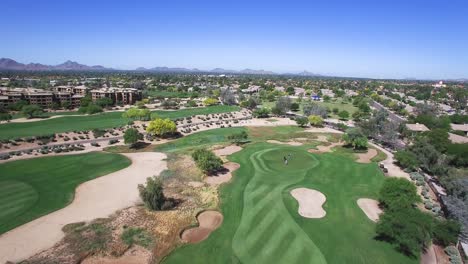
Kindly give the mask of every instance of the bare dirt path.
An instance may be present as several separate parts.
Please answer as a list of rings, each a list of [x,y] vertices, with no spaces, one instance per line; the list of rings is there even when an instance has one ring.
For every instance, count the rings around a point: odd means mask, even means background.
[[[326,200],[325,195],[318,191],[312,189],[304,188],[297,188],[290,191],[291,195],[298,201],[299,205],[298,213],[302,216],[306,218],[322,218],[326,215],[326,211],[322,207]]]
[[[98,218],[108,217],[116,211],[133,205],[140,202],[137,185],[145,182],[147,177],[157,175],[167,168],[165,159],[166,155],[162,153],[150,152],[144,152],[140,153],[133,153],[123,154],[132,160],[132,164],[128,167],[119,171],[98,178],[84,183],[79,186],[76,191],[75,198],[71,204],[64,208],[23,225],[8,232],[0,236],[0,264],[8,261],[18,261],[29,257],[41,251],[49,248],[62,239],[64,235],[61,230],[66,224],[83,221],[89,221]]]
[[[388,175],[394,177],[402,177],[407,179],[411,181],[410,175],[406,172],[404,171],[398,166],[394,164],[395,161],[393,153],[392,153],[385,149],[373,143],[369,142],[369,146],[370,145],[380,150],[386,154],[387,158],[381,162],[388,170]]]

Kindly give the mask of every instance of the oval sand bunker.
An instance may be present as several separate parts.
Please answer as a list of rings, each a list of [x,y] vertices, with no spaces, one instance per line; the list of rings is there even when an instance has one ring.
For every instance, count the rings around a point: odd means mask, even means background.
[[[181,235],[181,239],[186,242],[191,243],[196,243],[200,242],[204,240],[215,230],[222,224],[223,220],[223,216],[220,212],[216,211],[205,211],[196,216],[199,223],[199,227],[190,228],[183,231]]]
[[[326,200],[325,195],[318,191],[312,189],[304,188],[296,188],[290,192],[293,197],[298,201],[299,205],[298,213],[302,216],[306,218],[323,218],[326,214],[325,210],[322,207]]]

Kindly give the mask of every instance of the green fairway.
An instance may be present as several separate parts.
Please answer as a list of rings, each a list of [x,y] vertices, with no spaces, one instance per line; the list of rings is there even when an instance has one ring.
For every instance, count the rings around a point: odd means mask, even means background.
[[[10,139],[14,138],[44,135],[55,133],[59,133],[71,131],[78,131],[119,127],[127,124],[129,120],[122,117],[122,112],[108,112],[94,115],[76,116],[62,117],[51,119],[47,119],[40,121],[24,123],[9,123],[0,125],[0,139]],[[239,110],[240,108],[236,106],[230,106],[220,105],[210,107],[178,110],[172,111],[153,111],[152,114],[162,118],[168,118],[173,119],[196,115],[212,114],[230,112]]]
[[[307,152],[307,147],[295,147],[262,143],[251,144],[243,150],[229,157],[233,162],[237,162],[242,166],[236,172],[232,182],[220,188],[221,212],[225,215],[223,225],[206,240],[198,244],[186,245],[176,250],[165,259],[165,263],[417,263],[418,259],[411,259],[399,253],[387,243],[375,240],[375,224],[367,218],[357,205],[357,198],[376,198],[384,177],[375,163],[369,164],[360,164],[343,155],[327,154],[312,154]],[[299,187],[305,187],[320,191],[328,198],[324,206],[326,217],[319,219],[309,219],[301,217],[298,213],[298,203],[290,194],[290,190]],[[290,162],[285,166],[283,158],[291,154]]]
[[[26,160],[21,160],[0,164],[0,234],[49,213],[64,207],[73,200],[75,189],[79,184],[124,168],[131,164],[130,160],[121,155],[104,153],[93,152],[85,154],[38,158]]]

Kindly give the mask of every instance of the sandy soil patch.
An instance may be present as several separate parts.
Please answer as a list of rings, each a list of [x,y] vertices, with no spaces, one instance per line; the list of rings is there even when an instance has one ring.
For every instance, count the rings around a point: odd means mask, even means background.
[[[293,197],[298,201],[299,205],[298,213],[302,216],[306,218],[322,218],[326,215],[326,211],[322,207],[326,200],[325,195],[318,191],[312,189],[304,188],[296,188],[290,192]]]
[[[336,130],[332,128],[326,127],[313,127],[305,130],[305,132],[318,133],[330,133],[343,134],[343,132],[338,130]]]
[[[435,251],[433,245],[431,244],[432,245],[428,247],[425,252],[422,253],[420,263],[423,264],[438,264],[438,263]]]
[[[196,216],[200,226],[184,230],[181,235],[181,239],[186,242],[191,243],[197,243],[202,241],[206,239],[210,235],[212,231],[216,230],[222,224],[223,220],[223,216],[220,212],[214,211],[205,211]]]
[[[232,162],[228,162],[223,165],[225,169],[225,170],[219,172],[215,175],[207,176],[204,179],[205,182],[213,186],[216,186],[229,181],[232,177],[232,173],[240,167],[241,166],[237,163]]]
[[[143,153],[133,153],[123,154],[132,160],[132,164],[128,167],[119,171],[98,178],[84,183],[79,186],[76,191],[75,198],[71,204],[62,209],[37,219],[12,230],[0,236],[0,263],[7,261],[19,261],[51,247],[62,239],[64,235],[61,229],[66,224],[84,221],[89,221],[98,218],[108,217],[116,211],[133,205],[140,202],[137,185],[145,182],[147,177],[157,175],[166,168],[165,154],[153,152],[145,152]]]
[[[321,145],[317,146],[317,149],[310,149],[307,151],[311,153],[315,153],[317,154],[331,152],[334,147],[341,145],[343,145],[343,143],[341,142],[336,142],[327,146]]]
[[[231,145],[220,149],[217,149],[212,152],[218,156],[227,156],[240,151],[242,150],[242,147],[235,145]]]
[[[151,259],[151,252],[139,246],[135,246],[135,249],[129,250],[123,255],[117,258],[107,257],[103,257],[95,256],[88,258],[81,262],[81,264],[140,264],[149,263]]]
[[[370,147],[366,153],[356,153],[357,157],[358,155],[358,160],[357,158],[356,162],[363,163],[370,163],[372,158],[376,156],[378,153],[376,149],[372,149]]]
[[[194,188],[199,188],[205,185],[203,182],[193,181],[189,181],[191,182],[186,183],[190,186]]]
[[[304,144],[301,142],[293,141],[283,142],[275,140],[267,140],[268,143],[278,144],[287,145],[296,146],[300,146]]]
[[[313,140],[315,140],[321,142],[328,142],[328,140],[326,136],[324,135],[317,135],[317,138]]]
[[[376,222],[379,220],[379,216],[384,212],[378,206],[379,204],[377,200],[365,198],[361,198],[357,200],[357,204],[370,220]]]

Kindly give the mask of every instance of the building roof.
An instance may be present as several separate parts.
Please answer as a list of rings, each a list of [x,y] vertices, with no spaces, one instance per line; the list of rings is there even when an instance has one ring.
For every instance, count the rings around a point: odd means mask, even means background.
[[[461,131],[468,132],[468,124],[453,124],[452,122],[451,127],[452,130]]]
[[[468,143],[468,137],[466,137],[451,133],[447,133],[449,134],[449,140],[453,143],[457,144],[461,144]]]
[[[415,123],[417,124],[406,124],[406,127],[409,129],[407,130],[419,132],[429,131],[429,129],[423,124]]]

